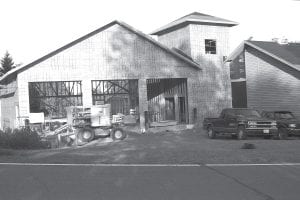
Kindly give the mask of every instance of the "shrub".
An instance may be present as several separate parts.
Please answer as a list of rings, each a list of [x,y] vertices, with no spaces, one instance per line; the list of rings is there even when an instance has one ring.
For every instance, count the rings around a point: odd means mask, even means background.
[[[10,130],[12,129],[7,129],[4,131],[0,131],[0,147],[4,148],[21,149],[34,149],[47,148],[47,144],[43,141],[42,141],[40,137],[36,131],[33,131],[27,128],[21,128],[23,129],[18,129]]]

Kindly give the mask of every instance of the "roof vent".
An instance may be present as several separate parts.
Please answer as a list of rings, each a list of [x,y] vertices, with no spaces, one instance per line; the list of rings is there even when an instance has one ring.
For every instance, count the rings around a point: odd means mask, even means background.
[[[286,38],[282,38],[279,42],[279,44],[288,44],[288,39]]]
[[[272,38],[272,42],[274,42],[278,43],[279,39],[280,38]]]
[[[288,39],[284,37],[280,38],[272,38],[272,41],[282,45],[288,44]]]

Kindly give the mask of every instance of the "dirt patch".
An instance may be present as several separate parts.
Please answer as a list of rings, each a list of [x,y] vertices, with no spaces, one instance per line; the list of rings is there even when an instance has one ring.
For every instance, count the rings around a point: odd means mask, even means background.
[[[10,156],[14,155],[14,151],[6,149],[0,149],[0,157],[3,156]]]

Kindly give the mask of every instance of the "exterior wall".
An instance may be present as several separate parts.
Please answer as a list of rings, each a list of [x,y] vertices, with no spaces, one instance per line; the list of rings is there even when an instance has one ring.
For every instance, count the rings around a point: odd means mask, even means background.
[[[83,101],[83,105],[87,106],[92,105],[91,80],[133,79],[139,79],[140,112],[142,113],[147,110],[147,89],[144,84],[146,79],[155,78],[186,78],[195,79],[195,72],[200,70],[190,66],[181,60],[175,57],[169,53],[121,26],[116,24],[89,38],[59,53],[28,69],[23,71],[18,74],[19,103],[20,115],[25,116],[29,114],[29,105],[28,82],[45,81],[72,81],[77,80],[82,81]],[[199,99],[191,99],[190,102],[197,102]]]
[[[201,123],[204,118],[218,116],[222,109],[228,107],[232,106],[231,90],[230,73],[229,66],[226,66],[223,62],[223,56],[228,56],[229,52],[229,27],[205,25],[191,24],[190,25],[163,35],[158,36],[158,40],[170,48],[175,47],[182,50],[193,58],[200,65],[203,70],[196,73],[197,77],[196,79],[193,78],[188,80],[189,114],[193,119],[193,110],[197,108],[197,121]],[[205,54],[205,39],[215,39],[217,43],[217,54]],[[197,101],[190,101],[195,100]]]
[[[197,92],[192,92],[196,95],[201,95],[202,97],[200,101],[193,106],[197,108],[201,120],[205,117],[211,117],[218,116],[222,109],[228,107],[232,107],[231,92],[230,71],[228,66],[223,63],[223,56],[227,56],[229,53],[229,27],[218,26],[202,25],[190,24],[190,31],[191,53],[193,59],[200,64],[203,69],[203,73],[198,73],[198,80],[200,83],[200,87],[196,87],[197,83],[191,83],[192,87],[196,89]],[[205,39],[216,39],[217,53],[215,54],[205,54]]]
[[[174,47],[179,49],[186,53],[187,55],[191,56],[191,52],[190,33],[190,27],[188,26],[182,28],[165,34],[158,37],[158,41],[163,44],[170,48],[172,48]]]
[[[230,48],[229,43],[229,33],[230,27],[217,26],[207,25],[203,25],[191,24],[189,25],[190,29],[190,38],[191,50],[191,54],[194,59],[196,59],[199,57],[205,57],[205,59],[210,60],[218,64],[220,60],[223,62],[223,56],[228,56]],[[217,50],[217,54],[205,54],[205,39],[214,39],[216,40]]]
[[[300,117],[300,72],[292,69],[284,64],[277,61],[270,57],[258,52],[259,51],[252,49],[254,48],[247,47],[245,53],[246,70],[247,82],[247,93],[248,107],[249,107],[261,110],[288,110],[294,112],[294,114]]]
[[[230,69],[230,73],[232,96],[232,107],[237,108],[246,108],[247,106],[247,96],[246,83],[246,79],[245,60],[244,51],[243,51],[231,61],[229,65]]]
[[[231,80],[235,80],[244,79],[246,78],[245,70],[245,66],[244,51],[242,51],[236,58],[231,61],[229,65],[230,67],[230,76]]]
[[[19,125],[18,114],[16,108],[17,107],[18,109],[18,93],[16,80],[12,80],[12,81],[6,84],[4,88],[0,90],[0,96],[1,94],[0,101],[1,101],[0,106],[1,106],[0,110],[1,110],[0,114],[1,126],[0,128],[3,130],[8,127],[13,128],[17,127]]]
[[[192,110],[197,109],[197,122],[201,123],[205,117],[214,117],[219,116],[221,110],[228,107],[232,107],[231,92],[231,84],[227,76],[215,74],[211,71],[213,73],[209,73],[203,70],[203,74],[197,73],[199,79],[188,79],[188,85],[189,107],[190,115],[194,115],[191,112]],[[197,99],[197,101],[189,101],[192,99]],[[229,71],[228,67],[225,68]]]

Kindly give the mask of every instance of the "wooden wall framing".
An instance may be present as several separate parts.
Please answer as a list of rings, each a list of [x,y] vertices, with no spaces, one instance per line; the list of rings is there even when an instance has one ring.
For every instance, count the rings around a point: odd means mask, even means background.
[[[138,111],[139,102],[138,89],[138,79],[125,79],[123,80],[92,80],[92,93],[93,105],[97,104],[101,104],[108,103],[112,105],[112,114],[122,113],[128,116],[130,109],[134,109]]]
[[[45,116],[53,118],[62,118],[66,117],[66,107],[71,106],[82,106],[82,86],[81,81],[51,81],[49,82],[29,82],[28,86],[29,88],[29,94],[30,112],[35,113],[40,112],[44,112]]]

